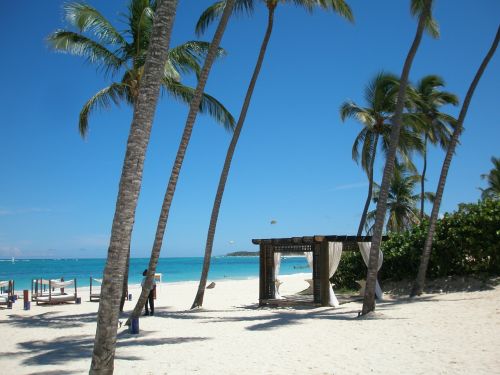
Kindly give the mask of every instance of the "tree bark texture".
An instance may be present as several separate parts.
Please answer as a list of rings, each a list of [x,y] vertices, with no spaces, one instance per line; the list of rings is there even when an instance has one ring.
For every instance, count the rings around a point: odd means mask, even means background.
[[[155,16],[151,39],[144,68],[144,75],[142,79],[138,99],[135,105],[120,182],[107,259],[104,271],[97,320],[97,325],[90,374],[112,374],[114,369],[114,361],[120,301],[128,251],[135,217],[135,212],[141,185],[143,168],[146,151],[149,140],[157,102],[159,96],[161,79],[166,61],[171,32],[176,10],[177,0],[164,0],[159,3]]]
[[[126,324],[130,324],[130,318],[135,318],[139,317],[148,297],[149,291],[151,289],[154,276],[159,258],[170,209],[182,165],[192,132],[210,70],[217,55],[218,48],[234,6],[235,0],[227,0],[226,5],[208,51],[198,82],[190,107],[185,126],[166,190],[159,218],[154,242],[151,254],[146,280],[131,316]]]
[[[423,167],[421,175],[421,204],[420,215],[420,219],[423,220],[425,215],[425,178],[427,166],[427,152],[428,136],[426,133],[424,140],[423,161]]]
[[[130,245],[127,254],[126,265],[125,272],[122,285],[122,293],[120,303],[120,312],[123,312],[125,301],[127,297],[128,289],[128,281],[130,265]]]
[[[375,290],[377,275],[378,261],[387,206],[387,199],[394,168],[395,157],[398,146],[404,106],[406,90],[408,79],[412,64],[422,38],[426,19],[430,15],[431,0],[426,0],[425,6],[419,17],[417,30],[412,44],[405,61],[401,76],[400,83],[395,111],[392,121],[389,149],[384,170],[376,211],[376,215],[369,258],[368,269],[362,311],[362,316],[375,310]]]
[[[207,235],[203,267],[198,290],[193,303],[191,309],[202,306],[208,275],[218,217],[226,183],[230,169],[231,163],[234,153],[246,116],[265,55],[272,31],[276,4],[272,4],[268,6],[268,22],[266,31],[261,46],[257,61],[247,91],[236,127],[227,152],[223,168],[221,174],[216,194]]]
[[[433,239],[443,193],[449,168],[461,133],[463,129],[463,124],[474,92],[489,62],[497,49],[500,37],[500,26],[490,49],[481,64],[468,90],[463,103],[455,129],[444,160],[432,209],[427,236],[422,254],[417,277],[410,293],[411,297],[422,294],[427,270],[431,252]]]
[[[379,135],[377,132],[374,136],[375,138],[371,145],[370,153],[371,157],[369,169],[369,176],[368,174],[369,182],[368,193],[367,197],[361,218],[358,229],[357,236],[361,236],[366,222],[367,215],[372,198],[373,191],[373,187],[374,179],[373,181],[374,171],[374,163],[376,155]]]

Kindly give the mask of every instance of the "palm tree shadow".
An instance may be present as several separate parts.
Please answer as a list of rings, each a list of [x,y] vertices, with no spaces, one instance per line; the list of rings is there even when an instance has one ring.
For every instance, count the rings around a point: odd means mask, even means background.
[[[17,344],[24,351],[11,354],[20,356],[29,355],[22,363],[29,366],[37,366],[66,364],[71,361],[83,358],[91,358],[94,342],[94,336],[78,335],[80,336],[66,336],[57,338],[54,340],[44,340],[28,341]],[[121,348],[135,346],[142,346],[172,345],[196,341],[203,341],[210,339],[206,337],[187,337],[165,338],[143,338],[153,332],[141,331],[141,335],[131,335],[124,331],[118,335],[117,348]],[[129,361],[140,360],[142,357],[128,355],[122,356],[118,354],[115,358]],[[34,353],[34,355],[29,354]]]
[[[48,311],[43,313],[30,316],[26,316],[15,314],[8,315],[9,319],[0,321],[0,325],[5,324],[21,328],[29,328],[34,327],[59,329],[80,327],[88,323],[96,322],[97,313],[95,312],[82,314],[64,315],[59,315],[61,311]]]

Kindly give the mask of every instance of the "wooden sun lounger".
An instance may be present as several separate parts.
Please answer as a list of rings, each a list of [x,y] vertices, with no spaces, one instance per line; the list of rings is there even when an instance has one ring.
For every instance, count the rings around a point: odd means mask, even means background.
[[[49,294],[49,285],[50,281],[56,282],[63,281],[63,279],[54,279],[50,280],[41,278],[36,278],[38,279],[32,279],[31,288],[31,301],[36,301],[36,298],[39,297],[48,296]],[[52,294],[55,295],[56,293],[53,287],[52,289]]]
[[[0,281],[0,305],[8,305],[9,301],[12,301],[12,297],[14,293],[14,281],[12,280],[9,280],[5,281]]]
[[[35,300],[37,305],[42,304],[56,304],[70,302],[77,302],[77,286],[76,277],[72,280],[66,281],[53,280],[49,280],[48,285],[48,294],[44,293],[40,293],[35,296]],[[73,286],[74,288],[74,293],[66,293],[64,289]],[[60,292],[55,292],[55,289],[60,289]],[[40,283],[43,284],[42,278]]]
[[[97,283],[102,284],[102,279],[99,279],[93,278],[91,275],[90,280],[90,301],[99,301],[100,299],[100,287],[96,290],[94,286],[93,288],[93,283]]]

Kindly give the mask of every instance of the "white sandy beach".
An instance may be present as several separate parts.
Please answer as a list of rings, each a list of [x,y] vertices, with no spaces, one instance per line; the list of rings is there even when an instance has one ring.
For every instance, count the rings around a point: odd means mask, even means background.
[[[140,335],[130,335],[125,327],[119,329],[115,366],[115,374],[336,374],[500,374],[500,287],[490,291],[426,295],[415,300],[391,299],[379,304],[373,317],[356,319],[361,304],[353,302],[337,308],[258,308],[258,279],[237,281],[231,280],[217,282],[215,289],[207,290],[203,310],[188,311],[198,284],[194,282],[163,284],[159,287],[155,316],[140,318]],[[81,289],[82,305],[32,306],[30,311],[22,311],[22,301],[15,303],[12,310],[0,309],[0,329],[2,341],[0,352],[0,374],[79,374],[88,372],[95,331],[95,320],[98,304],[88,302],[88,290]],[[307,288],[303,275],[283,276],[282,294],[292,293]],[[132,309],[135,301],[126,302],[126,310]],[[138,297],[138,287],[130,289],[134,297]]]

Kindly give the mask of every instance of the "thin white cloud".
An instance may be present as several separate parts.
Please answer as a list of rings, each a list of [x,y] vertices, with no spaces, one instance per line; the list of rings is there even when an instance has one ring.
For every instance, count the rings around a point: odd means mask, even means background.
[[[332,191],[347,190],[359,188],[368,186],[368,182],[357,182],[359,183],[354,183],[341,185],[334,187],[331,189],[329,190]]]
[[[0,208],[0,216],[6,216],[19,215],[37,213],[48,213],[52,212],[52,210],[47,208],[43,208],[34,207],[30,208],[25,208],[12,210],[10,209]]]
[[[109,235],[99,234],[88,234],[84,235],[80,235],[73,238],[73,242],[76,242],[76,246],[83,248],[103,247],[106,248],[109,243]]]

